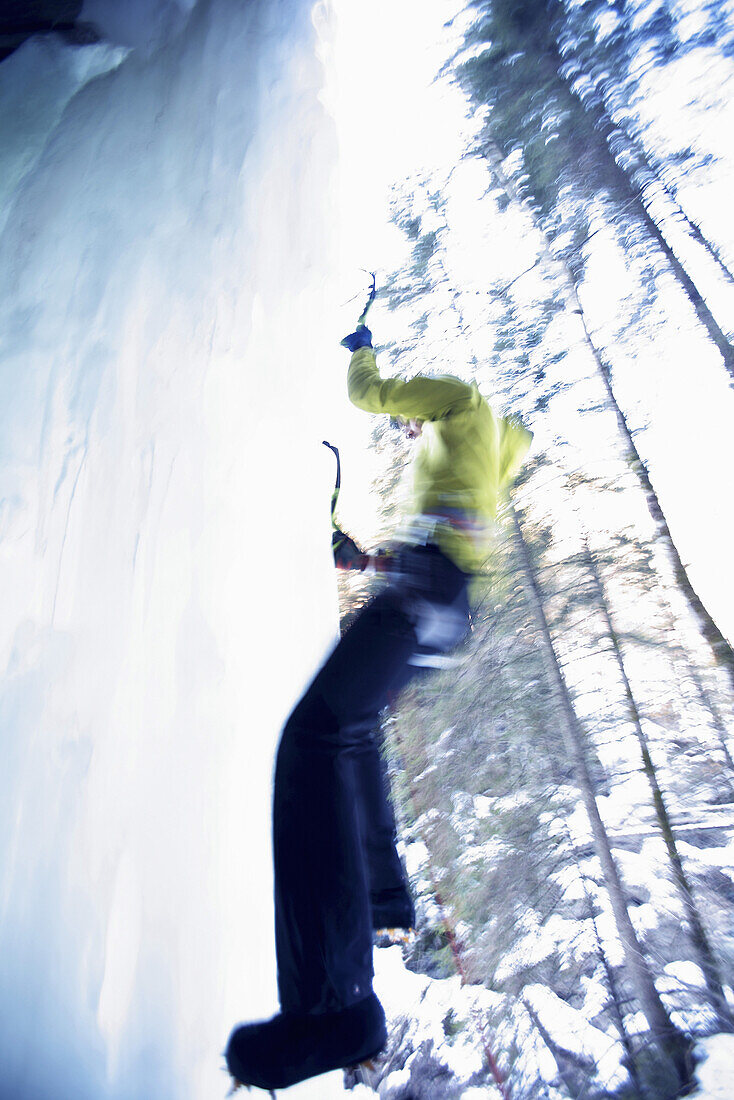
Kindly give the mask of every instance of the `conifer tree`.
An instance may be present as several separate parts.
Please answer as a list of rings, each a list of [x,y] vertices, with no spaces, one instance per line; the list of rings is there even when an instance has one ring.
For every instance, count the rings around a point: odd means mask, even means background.
[[[456,67],[457,79],[468,89],[474,100],[490,108],[489,123],[492,141],[502,149],[503,157],[516,148],[522,149],[523,185],[543,225],[565,230],[562,203],[576,205],[583,224],[589,202],[600,196],[610,197],[615,221],[621,228],[631,217],[663,254],[706,332],[719,351],[734,385],[734,348],[693,279],[650,214],[636,181],[617,160],[612,149],[619,137],[598,96],[582,96],[569,77],[568,66],[559,46],[565,17],[560,0],[475,0],[469,5],[479,11],[479,18],[467,37],[467,44],[473,47],[485,42],[487,49]]]
[[[671,1098],[688,1085],[691,1074],[689,1043],[671,1020],[656,989],[653,975],[629,916],[627,900],[621,878],[615,862],[607,832],[599,812],[588,762],[584,736],[559,665],[545,611],[542,594],[517,515],[512,511],[512,518],[518,555],[522,563],[525,589],[541,637],[547,677],[556,703],[560,729],[574,769],[574,778],[582,796],[613,910],[618,933],[623,946],[631,984],[649,1025],[653,1044],[661,1059],[661,1070],[668,1078],[666,1088]]]
[[[564,3],[559,39],[568,79],[577,84],[579,96],[595,98],[613,122],[613,151],[616,158],[625,162],[625,170],[638,176],[643,198],[647,206],[657,196],[664,196],[667,211],[708,255],[721,276],[729,283],[734,282],[734,275],[719,246],[686,209],[679,193],[679,178],[691,169],[698,171],[716,162],[714,150],[705,150],[698,154],[685,144],[672,156],[663,157],[646,143],[643,129],[635,119],[635,107],[643,95],[640,82],[649,73],[662,70],[698,49],[707,62],[713,49],[723,58],[730,54],[732,31],[723,8],[715,4],[699,4],[693,24],[699,29],[683,33],[681,23],[683,11],[661,3],[634,12],[629,3],[613,8],[604,0],[588,0],[583,6]]]
[[[662,792],[642,722],[640,711],[629,678],[622,650],[621,639],[615,628],[612,613],[604,589],[598,565],[585,538],[583,559],[592,579],[595,598],[602,611],[618,672],[623,688],[629,714],[641,752],[643,769],[649,783],[658,826],[665,843],[676,884],[681,897],[689,928],[689,932],[720,1026],[728,1031],[733,1029],[733,1023],[724,992],[718,961],[711,946],[700,911],[678,850],[665,798]]]
[[[510,199],[528,210],[539,233],[541,252],[545,265],[550,272],[560,269],[563,274],[569,309],[579,318],[584,341],[605,391],[609,406],[615,416],[626,461],[637,477],[661,543],[665,548],[675,580],[684,596],[702,635],[710,647],[715,661],[726,673],[730,684],[734,689],[734,649],[722,632],[695,589],[674,539],[647,467],[638,449],[626,416],[616,398],[611,363],[591,335],[579,293],[579,280],[577,265],[554,253],[551,242],[534,212],[523,199],[504,168],[501,152],[494,142],[488,138],[484,141],[483,153],[495,177],[501,184]]]
[[[580,247],[588,235],[587,208],[594,195],[610,196],[615,222],[621,226],[633,215],[649,236],[660,247],[734,376],[734,352],[691,278],[646,209],[642,194],[615,158],[609,144],[618,132],[603,111],[598,96],[583,96],[569,81],[569,68],[558,47],[564,15],[559,1],[524,0],[520,5],[508,0],[477,0],[469,6],[480,13],[465,42],[477,55],[457,65],[455,75],[477,104],[488,108],[487,121],[478,146],[510,198],[524,203],[543,238],[543,255],[549,268],[560,263],[565,273],[569,306],[582,322],[583,336],[616,417],[627,458],[638,477],[676,579],[713,654],[734,688],[734,650],[696,592],[674,540],[648,471],[636,445],[626,417],[615,397],[610,360],[592,338],[579,295],[583,270]],[[522,151],[520,186],[515,185],[503,166],[508,152]],[[569,228],[568,207],[576,209],[570,224],[573,236],[559,248],[560,235]]]

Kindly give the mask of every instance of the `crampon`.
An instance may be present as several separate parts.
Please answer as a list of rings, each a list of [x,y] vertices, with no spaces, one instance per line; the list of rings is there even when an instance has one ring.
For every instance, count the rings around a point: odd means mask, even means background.
[[[229,1097],[233,1096],[240,1090],[245,1090],[249,1093],[254,1086],[244,1084],[233,1077],[231,1079],[232,1082],[231,1087],[227,1095]],[[270,1096],[273,1100],[277,1100],[276,1094],[274,1090],[268,1090]]]
[[[415,937],[415,931],[413,928],[407,929],[400,927],[382,927],[375,930],[374,935],[377,939],[383,943],[386,941],[391,945],[396,944],[408,944],[412,942]]]
[[[377,1071],[377,1064],[376,1059],[368,1059],[360,1063],[345,1068],[345,1072],[352,1076],[355,1081],[359,1083],[370,1084],[371,1079]],[[258,1086],[244,1084],[231,1076],[231,1086],[229,1091],[227,1097],[235,1096],[241,1089],[249,1092]],[[277,1098],[275,1090],[267,1090],[272,1100],[277,1100]]]

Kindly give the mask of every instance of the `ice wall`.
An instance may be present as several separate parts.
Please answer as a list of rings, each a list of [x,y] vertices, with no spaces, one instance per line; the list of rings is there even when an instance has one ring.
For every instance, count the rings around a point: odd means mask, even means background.
[[[227,1089],[220,1054],[232,1024],[275,1008],[269,825],[272,756],[280,724],[299,689],[333,639],[337,617],[328,532],[333,459],[321,445],[333,396],[333,333],[324,327],[324,279],[333,259],[331,177],[335,145],[332,125],[321,104],[320,22],[327,17],[308,0],[203,0],[129,5],[127,24],[114,0],[90,0],[85,10],[114,44],[81,48],[29,42],[0,67],[3,124],[0,259],[0,711],[0,1098],[84,1100],[217,1097]]]

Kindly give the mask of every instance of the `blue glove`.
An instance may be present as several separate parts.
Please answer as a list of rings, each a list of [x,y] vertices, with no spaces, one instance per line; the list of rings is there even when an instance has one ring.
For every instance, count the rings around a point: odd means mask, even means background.
[[[346,336],[341,340],[340,344],[352,353],[362,347],[372,347],[372,333],[366,325],[362,324],[357,326],[356,331]]]

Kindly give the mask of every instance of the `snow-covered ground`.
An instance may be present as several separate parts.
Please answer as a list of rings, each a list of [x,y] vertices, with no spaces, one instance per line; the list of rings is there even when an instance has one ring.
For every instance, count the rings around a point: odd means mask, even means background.
[[[392,1039],[397,1049],[389,1048],[390,1060],[398,1063],[397,1068],[384,1067],[377,1088],[382,1100],[401,1095],[411,1081],[411,1069],[427,1047],[435,1060],[450,1069],[461,1100],[477,1100],[501,1095],[491,1083],[476,1085],[467,1082],[485,1065],[484,1040],[501,1062],[502,1051],[486,1026],[486,1020],[502,998],[481,987],[461,986],[459,978],[435,979],[412,972],[405,967],[399,945],[375,950],[376,990],[385,1007]],[[523,997],[539,1017],[560,1049],[568,1052],[610,1091],[624,1083],[626,1074],[621,1065],[621,1047],[612,1037],[590,1025],[583,1015],[555,996],[547,987],[538,985],[526,987]],[[730,1100],[734,1094],[734,1036],[716,1033],[695,1045],[697,1087],[692,1095],[698,1100]],[[557,1079],[557,1066],[550,1053],[529,1034],[525,1055],[539,1067],[549,1090]],[[367,1100],[375,1092],[362,1083],[351,1091],[356,1100]]]

